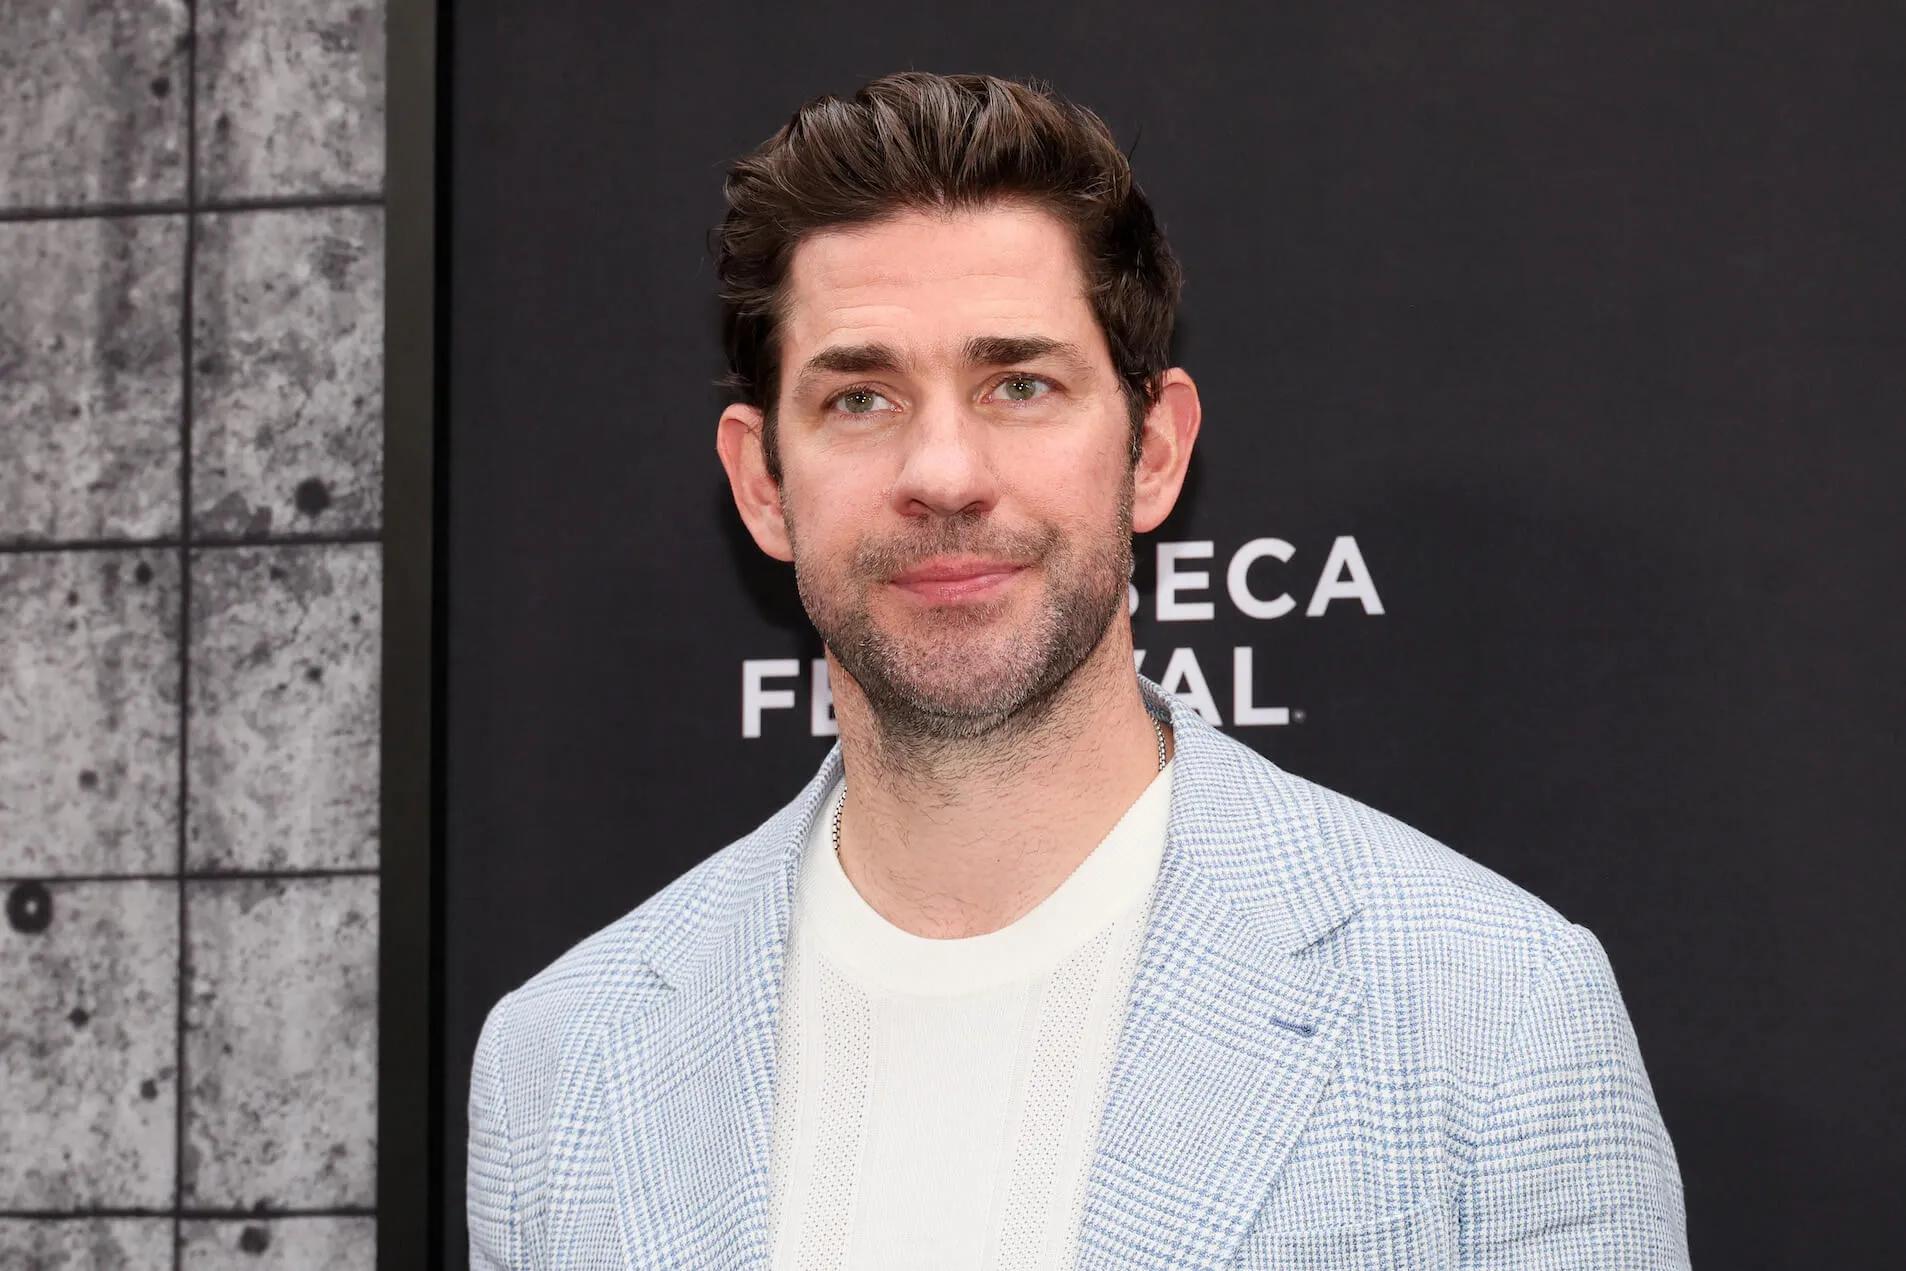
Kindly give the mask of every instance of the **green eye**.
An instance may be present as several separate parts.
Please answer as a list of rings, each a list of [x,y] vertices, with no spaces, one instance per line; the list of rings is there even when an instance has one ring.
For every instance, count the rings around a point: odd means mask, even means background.
[[[847,413],[869,413],[880,408],[885,400],[882,395],[871,389],[859,388],[842,393],[836,400],[837,407]]]
[[[1031,400],[1042,393],[1045,388],[1044,382],[1032,377],[1016,377],[1004,381],[1000,386],[999,392],[1008,400],[1019,401]]]

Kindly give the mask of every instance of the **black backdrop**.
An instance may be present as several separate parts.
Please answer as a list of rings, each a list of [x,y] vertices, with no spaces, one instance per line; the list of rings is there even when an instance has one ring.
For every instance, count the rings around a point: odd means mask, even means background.
[[[474,1035],[493,999],[785,801],[821,758],[806,677],[767,679],[760,738],[743,737],[743,661],[817,656],[785,573],[751,555],[711,450],[720,370],[705,232],[718,218],[722,163],[767,136],[801,99],[901,67],[1039,75],[1101,111],[1126,143],[1188,269],[1180,354],[1207,398],[1202,454],[1180,513],[1139,548],[1139,641],[1154,676],[1186,648],[1227,727],[1283,765],[1395,813],[1528,887],[1602,936],[1623,984],[1687,1183],[1694,1257],[1715,1267],[1898,1267],[1906,1159],[1902,815],[1906,362],[1905,24],[1889,5],[1626,3],[822,4],[469,0],[455,7],[450,258],[446,1188],[451,1265],[462,1265],[462,1108]],[[1212,605],[1211,620],[1159,621],[1156,543],[1212,545],[1176,564],[1179,603]],[[1248,617],[1225,584],[1237,550],[1264,537],[1289,545],[1248,569],[1246,600],[1291,595],[1292,613]],[[1287,709],[1289,723],[1236,723],[1235,649],[1251,649],[1254,707]],[[1320,578],[1343,594],[1311,617]]]

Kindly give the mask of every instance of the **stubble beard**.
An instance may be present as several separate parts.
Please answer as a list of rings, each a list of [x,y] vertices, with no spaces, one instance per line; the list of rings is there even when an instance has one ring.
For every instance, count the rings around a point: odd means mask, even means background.
[[[859,685],[891,757],[923,759],[945,748],[1032,727],[1047,716],[1071,680],[1103,642],[1125,598],[1131,565],[1131,492],[1128,480],[1113,527],[1090,542],[1069,543],[1056,527],[1004,532],[989,525],[983,514],[938,518],[904,535],[860,542],[842,578],[805,559],[795,538],[796,583],[807,613],[840,666]],[[1040,570],[1046,582],[1035,616],[1011,630],[1001,627],[1010,602],[934,607],[909,631],[893,631],[875,622],[868,599],[873,589],[920,560],[951,553],[971,553]]]

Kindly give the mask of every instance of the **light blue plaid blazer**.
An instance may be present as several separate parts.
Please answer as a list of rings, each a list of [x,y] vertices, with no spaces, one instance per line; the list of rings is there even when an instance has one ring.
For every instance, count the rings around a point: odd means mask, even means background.
[[[1375,811],[1285,773],[1145,684],[1153,710],[1169,710],[1178,746],[1167,845],[1090,1172],[1077,1265],[1087,1269],[1673,1268],[1687,1265],[1681,1182],[1621,998],[1597,940],[1502,878]],[[838,749],[790,806],[503,999],[490,1014],[478,1049],[470,1100],[468,1211],[473,1266],[481,1269],[766,1268],[769,1249],[769,1154],[777,1013],[798,856],[839,763]]]

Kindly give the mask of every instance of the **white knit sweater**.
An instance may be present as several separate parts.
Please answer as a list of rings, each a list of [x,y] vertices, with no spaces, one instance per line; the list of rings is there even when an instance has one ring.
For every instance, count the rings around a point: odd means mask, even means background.
[[[831,847],[830,830],[838,786],[817,818],[797,886],[779,1043],[772,1179],[775,1271],[912,1271],[1053,1268],[1069,1265],[1078,1232],[1080,1205],[1114,1042],[1124,1014],[1149,898],[1162,858],[1171,788],[1167,766],[1090,856],[1041,904],[1002,930],[966,939],[935,940],[911,935],[885,921],[854,891]]]

